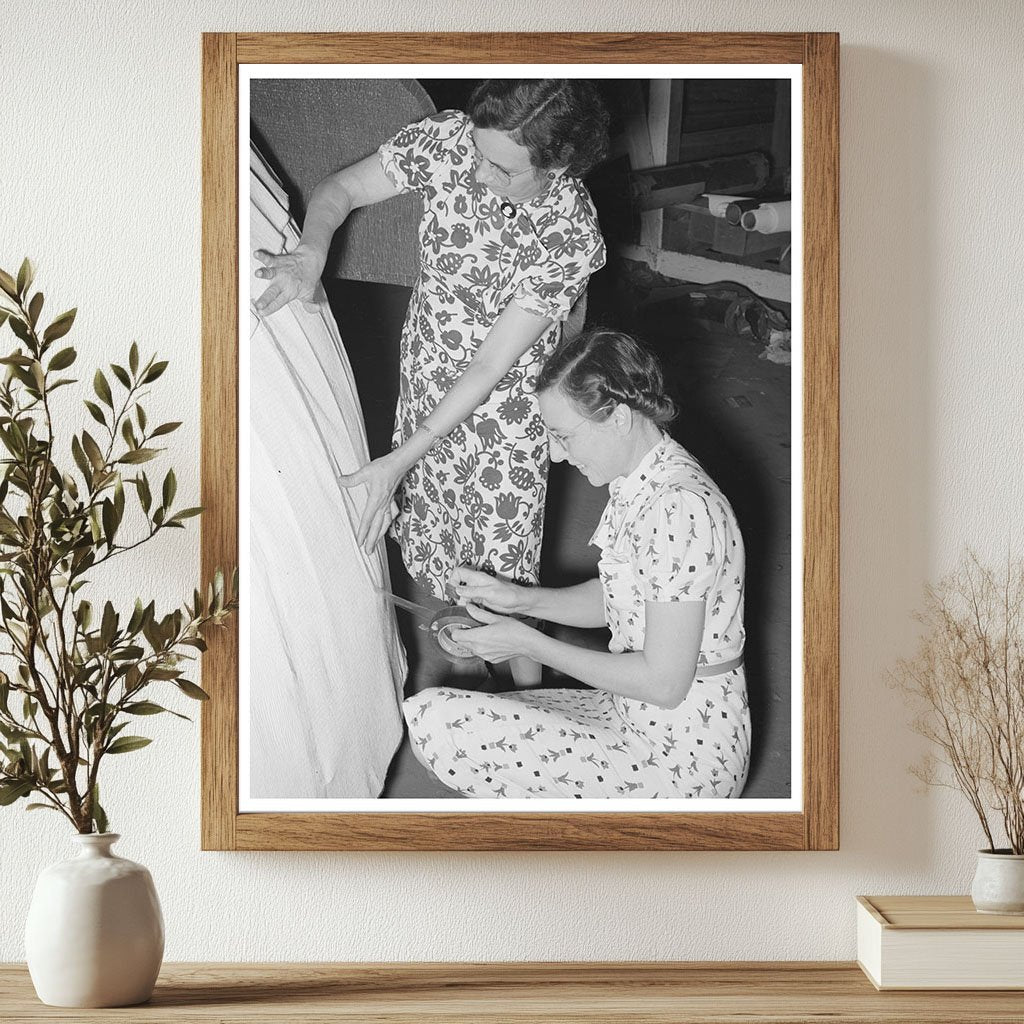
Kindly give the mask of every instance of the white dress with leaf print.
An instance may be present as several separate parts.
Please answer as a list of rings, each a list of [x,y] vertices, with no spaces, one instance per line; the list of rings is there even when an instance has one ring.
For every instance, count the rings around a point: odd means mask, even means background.
[[[495,321],[510,302],[554,321],[470,416],[430,450],[405,477],[398,496],[399,514],[391,529],[412,578],[440,598],[453,568],[465,563],[523,583],[537,583],[548,465],[547,441],[532,387],[541,364],[560,338],[561,325],[591,274],[605,263],[605,251],[592,202],[582,183],[569,176],[558,177],[541,196],[517,204],[512,217],[501,211],[501,198],[474,180],[475,152],[467,115],[447,110],[404,129],[379,149],[383,170],[398,190],[418,192],[425,206],[419,228],[420,266],[404,324],[401,345],[401,375],[394,444],[405,442],[464,372]]]
[[[669,709],[595,689],[556,689],[491,695],[444,687],[424,691],[404,701],[403,708],[416,756],[446,785],[474,798],[734,798],[740,795],[747,777],[750,745],[750,720],[743,666],[727,667],[743,654],[744,546],[728,500],[687,451],[666,435],[630,474],[610,483],[610,499],[591,542],[601,548],[599,568],[612,653],[643,650],[645,635],[645,602],[705,601],[705,623],[696,678],[679,707]]]

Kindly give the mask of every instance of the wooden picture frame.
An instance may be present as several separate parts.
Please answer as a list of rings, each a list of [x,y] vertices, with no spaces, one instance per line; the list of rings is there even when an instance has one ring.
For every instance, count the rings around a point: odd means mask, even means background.
[[[202,848],[214,850],[834,850],[839,843],[839,711],[838,176],[838,35],[829,33],[641,34],[251,34],[217,33],[203,36],[202,500],[202,573],[209,580],[215,567],[238,564],[238,372],[239,318],[238,69],[243,64],[304,63],[445,64],[802,64],[803,138],[803,560],[802,808],[784,812],[737,811],[650,813],[619,812],[239,813],[238,628],[213,637],[204,658],[203,685],[212,695],[202,714]]]

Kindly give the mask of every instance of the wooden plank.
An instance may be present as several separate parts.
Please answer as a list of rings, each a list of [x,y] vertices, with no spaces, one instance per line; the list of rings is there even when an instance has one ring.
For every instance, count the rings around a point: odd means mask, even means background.
[[[640,189],[664,188],[704,181],[705,190],[711,193],[745,195],[756,194],[768,182],[770,174],[770,162],[764,154],[756,151],[749,151],[675,165],[658,165],[632,170],[629,176],[633,184]]]
[[[730,850],[734,849],[797,850],[802,848],[804,826],[802,814],[708,813],[683,814],[629,813],[543,814],[539,813],[487,814],[437,812],[430,814],[371,813],[367,814],[241,814],[236,820],[236,848],[247,850],[405,850],[432,851],[450,849],[466,851],[512,850],[519,851],[569,850]]]
[[[238,310],[237,165],[237,74],[235,38],[232,34],[204,34],[202,44],[202,119],[203,159],[201,461],[201,563],[204,586],[218,567],[232,568],[238,564],[237,526]],[[202,849],[233,849],[237,804],[237,685],[238,639],[237,620],[233,617],[229,629],[212,631],[202,663],[204,686],[212,698],[202,709],[201,726]]]
[[[675,161],[668,154],[677,152],[680,127],[683,83],[667,79],[651,79],[649,83],[649,108],[647,114],[647,128],[652,162],[646,166],[665,166]],[[661,249],[664,241],[664,216],[661,205],[641,207],[641,244],[655,244]],[[677,102],[673,105],[673,92],[677,93]]]
[[[23,965],[0,965],[0,999],[6,1024],[37,1024],[42,1021],[123,1022],[134,1024],[226,1022],[301,1024],[366,1021],[429,1024],[593,1024],[725,1024],[769,1022],[776,1024],[977,1024],[1020,1024],[1022,1003],[1020,992],[877,992],[854,963],[591,963],[225,964],[166,964],[151,1003],[129,1009],[58,1009],[38,1003]]]
[[[740,284],[766,299],[787,303],[791,301],[792,281],[790,275],[777,271],[745,266],[724,260],[715,260],[696,255],[628,245],[619,247],[618,254],[626,258],[643,262],[659,273],[676,280],[702,284],[711,284],[731,281]]]
[[[625,126],[625,134],[631,166],[634,171],[653,167],[657,164],[649,128],[642,88],[638,79],[623,86],[624,99],[623,104],[630,112],[630,117]]]
[[[792,158],[791,147],[791,121],[792,107],[790,93],[790,82],[779,79],[776,84],[776,96],[774,117],[770,129],[770,137],[769,148],[772,156],[774,174],[783,166],[790,167]]]
[[[679,154],[682,138],[682,120],[684,101],[685,81],[680,79],[652,79],[652,138],[656,137],[655,157],[667,166],[680,162]]]
[[[821,851],[839,848],[839,479],[839,34],[809,33],[807,37],[803,71],[804,117],[804,324],[804,668],[804,798],[807,815],[807,848]]]
[[[661,165],[665,157],[657,157],[652,137],[647,107],[639,79],[622,86],[626,99],[623,104],[630,112],[624,133],[631,169],[635,171]],[[640,245],[658,249],[662,246],[663,216],[661,209],[640,211]]]
[[[679,163],[688,162],[756,150],[770,150],[774,133],[772,124],[763,124],[697,132],[690,132],[682,134],[674,162]],[[790,84],[788,80],[780,80],[781,84],[788,88]],[[788,135],[785,141],[788,147],[789,140]]]
[[[668,205],[677,208],[690,208],[694,206],[693,201],[706,191],[706,182],[701,181],[693,184],[687,184],[679,186],[653,189],[650,193],[639,200],[640,210],[661,210]],[[706,205],[703,210],[707,210]]]
[[[241,33],[236,36],[239,63],[346,62],[402,63],[440,62],[471,63],[513,62],[606,63],[800,63],[804,58],[804,33]]]

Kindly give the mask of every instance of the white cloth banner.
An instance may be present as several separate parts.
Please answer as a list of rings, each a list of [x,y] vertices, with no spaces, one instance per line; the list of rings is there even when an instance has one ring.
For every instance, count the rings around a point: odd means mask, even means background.
[[[239,541],[249,545],[250,685],[250,739],[250,799],[372,798],[378,796],[402,733],[400,699],[407,666],[392,607],[379,595],[387,580],[382,549],[367,557],[355,543],[355,528],[364,500],[364,490],[346,491],[336,479],[368,461],[365,428],[351,370],[335,321],[325,301],[312,313],[296,302],[263,319],[250,310],[249,355],[250,409],[240,411],[249,428],[249,535]],[[298,240],[283,188],[254,148],[250,158],[251,248],[280,253]],[[268,282],[251,277],[251,295],[258,296]],[[250,256],[250,275],[261,265]]]

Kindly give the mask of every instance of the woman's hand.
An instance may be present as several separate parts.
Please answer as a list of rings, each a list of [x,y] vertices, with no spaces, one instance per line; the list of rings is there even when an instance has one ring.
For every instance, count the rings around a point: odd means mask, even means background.
[[[395,492],[405,473],[390,455],[374,460],[353,473],[341,476],[338,481],[345,489],[362,485],[367,488],[366,502],[356,533],[357,542],[367,554],[372,552],[383,536],[395,515],[393,500]]]
[[[312,312],[315,308],[325,260],[311,249],[300,244],[292,252],[279,255],[272,254],[265,250],[258,250],[253,254],[264,266],[255,272],[255,276],[272,282],[253,304],[258,315],[270,315],[296,299],[302,301],[305,308]]]
[[[473,603],[503,614],[527,614],[531,611],[532,599],[532,588],[520,586],[494,577],[484,572],[460,565],[453,572],[449,580],[449,587],[456,595],[461,603]]]
[[[472,616],[484,625],[477,627],[454,628],[450,630],[451,639],[474,654],[493,664],[501,663],[521,655],[530,655],[534,638],[540,635],[537,631],[520,620],[497,614],[470,603],[466,608]]]

